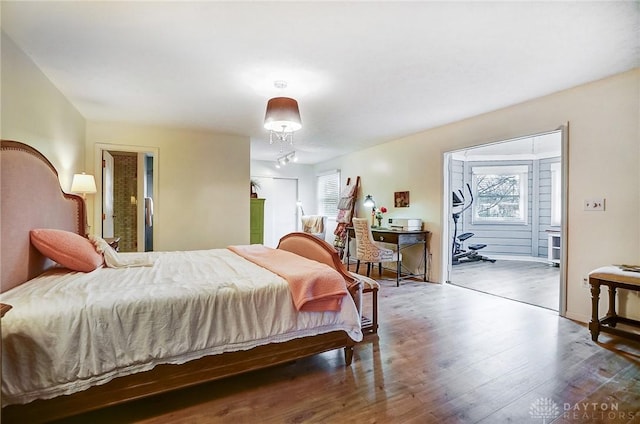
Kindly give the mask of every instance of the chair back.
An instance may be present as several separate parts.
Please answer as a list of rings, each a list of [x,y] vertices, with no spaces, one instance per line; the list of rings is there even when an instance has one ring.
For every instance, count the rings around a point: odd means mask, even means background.
[[[356,241],[356,258],[363,260],[367,260],[369,257],[368,253],[379,249],[374,243],[373,236],[370,229],[369,220],[366,218],[353,218],[353,223]]]

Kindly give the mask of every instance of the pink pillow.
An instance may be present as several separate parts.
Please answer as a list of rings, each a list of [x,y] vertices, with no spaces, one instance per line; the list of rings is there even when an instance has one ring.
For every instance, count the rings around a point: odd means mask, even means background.
[[[97,252],[94,245],[86,238],[74,233],[62,230],[48,229],[35,229],[30,231],[30,238],[33,245],[45,256],[56,262],[62,266],[75,271],[86,272],[92,271],[103,265],[104,260],[102,255]]]

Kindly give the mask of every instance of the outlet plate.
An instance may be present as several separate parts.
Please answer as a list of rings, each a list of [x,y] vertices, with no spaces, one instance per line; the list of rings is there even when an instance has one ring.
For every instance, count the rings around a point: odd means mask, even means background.
[[[605,199],[603,198],[593,198],[591,199],[585,199],[584,202],[584,210],[587,211],[604,211],[605,209]]]
[[[585,288],[589,288],[588,278],[587,277],[583,277],[582,282],[582,287]]]

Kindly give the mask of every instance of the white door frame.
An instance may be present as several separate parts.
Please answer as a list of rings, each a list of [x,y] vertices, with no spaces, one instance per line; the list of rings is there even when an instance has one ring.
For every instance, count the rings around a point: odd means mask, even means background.
[[[159,245],[157,229],[157,224],[160,223],[159,172],[159,149],[155,147],[125,145],[101,143],[95,143],[95,165],[96,174],[102,170],[102,151],[109,151],[134,152],[139,153],[138,158],[138,178],[137,197],[138,201],[137,210],[137,251],[145,251],[144,235],[145,231],[144,222],[144,200],[144,187],[145,173],[144,166],[140,166],[142,153],[152,155],[153,159],[153,191],[154,211],[153,240],[154,248]],[[102,177],[96,181],[96,187],[99,195],[94,196],[95,201],[94,206],[94,226],[96,235],[102,237]]]
[[[568,232],[568,192],[569,180],[568,176],[569,162],[569,124],[568,122],[549,132],[560,131],[561,139],[561,232],[560,266],[559,297],[559,315],[565,318],[567,306],[566,300],[567,286]],[[450,254],[452,247],[452,241],[450,237],[451,192],[450,166],[452,154],[457,151],[508,141],[503,139],[502,141],[485,143],[443,153],[443,178],[441,236],[441,270],[440,281],[447,284],[450,280],[451,266]]]
[[[113,174],[114,170],[114,159],[110,152],[106,150],[102,150],[102,161],[101,174],[96,172],[96,175],[101,175],[101,191],[100,189],[102,204],[102,218],[100,228],[100,230],[102,237],[114,237],[114,221],[113,217],[114,211],[114,189],[113,184],[115,179]]]

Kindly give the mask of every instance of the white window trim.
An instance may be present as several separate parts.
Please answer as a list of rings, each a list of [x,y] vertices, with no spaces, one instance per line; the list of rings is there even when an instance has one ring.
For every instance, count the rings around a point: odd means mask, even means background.
[[[528,199],[529,167],[526,165],[507,165],[503,166],[472,166],[472,187],[475,199],[478,198],[476,175],[520,175],[520,194],[519,213],[522,218],[509,218],[487,217],[481,217],[477,216],[477,204],[475,201],[472,209],[472,224],[494,224],[498,225],[505,224],[509,225],[514,224],[527,225],[528,221]]]

